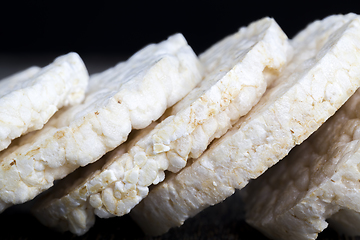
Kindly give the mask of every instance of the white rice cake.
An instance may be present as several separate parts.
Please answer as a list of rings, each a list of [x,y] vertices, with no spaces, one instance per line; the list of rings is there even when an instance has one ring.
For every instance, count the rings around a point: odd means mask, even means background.
[[[163,114],[165,110],[185,96],[202,78],[201,66],[197,57],[180,33],[171,37],[166,41],[148,46],[138,52],[128,60],[90,79],[87,95],[83,103],[65,110],[53,117],[45,128],[19,142],[19,146],[10,149],[1,155],[0,172],[0,212],[10,205],[24,202],[31,199],[44,190],[52,186],[54,180],[62,178],[80,166],[84,166],[97,160],[107,152],[113,149],[125,141],[132,128],[144,128]]]
[[[54,62],[41,69],[37,67],[32,67],[0,81],[0,151],[6,149],[10,144],[12,140],[22,135],[35,130],[41,129],[54,113],[63,106],[72,105],[79,103],[83,100],[89,77],[85,65],[77,53],[70,53],[54,60]]]
[[[234,193],[234,188],[241,189],[252,179],[256,178],[274,164],[287,155],[291,148],[302,142],[341,106],[355,91],[360,85],[360,21],[356,15],[351,14],[344,16],[333,16],[315,24],[306,29],[293,40],[294,50],[294,57],[275,82],[256,106],[218,141],[214,141],[203,155],[176,175],[171,175],[163,182],[153,188],[148,195],[130,214],[146,233],[152,235],[158,235],[166,232],[172,227],[181,225],[188,218],[196,214],[203,209],[220,202]]]
[[[360,235],[360,185],[359,181],[360,177],[359,167],[360,163],[360,90],[358,90],[334,116],[326,122],[323,126],[301,145],[296,148],[282,161],[267,172],[257,180],[249,184],[245,189],[244,198],[247,211],[246,216],[248,223],[261,231],[272,239],[314,239],[328,226],[327,219],[347,235]]]
[[[241,116],[247,113],[259,100],[273,77],[285,63],[291,49],[286,36],[273,19],[265,18],[250,25],[246,28],[241,28],[238,33],[226,38],[201,55],[201,60],[206,70],[205,79],[181,101],[173,107],[172,114],[148,134],[133,145],[125,155],[122,146],[109,158],[105,167],[100,171],[84,176],[88,179],[77,186],[73,186],[60,196],[54,191],[52,200],[51,196],[35,210],[40,220],[47,225],[53,226],[62,225],[61,230],[69,230],[81,236],[93,225],[94,213],[100,217],[121,216],[127,213],[147,195],[150,184],[156,184],[164,179],[164,170],[178,171],[185,166],[188,156],[201,154],[213,138],[221,136]]]

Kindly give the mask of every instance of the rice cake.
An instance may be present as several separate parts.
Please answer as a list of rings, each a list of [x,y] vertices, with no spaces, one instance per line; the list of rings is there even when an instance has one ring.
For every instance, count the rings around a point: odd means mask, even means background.
[[[37,67],[32,67],[0,81],[0,151],[6,149],[10,144],[13,139],[17,138],[26,133],[41,129],[44,125],[61,107],[80,103],[84,98],[85,92],[88,82],[89,77],[85,65],[77,53],[70,53],[54,60],[54,62],[41,69]]]
[[[248,223],[261,231],[272,239],[314,239],[328,226],[327,219],[347,235],[360,236],[359,224],[360,200],[359,170],[360,162],[360,111],[358,107],[360,103],[360,91],[358,90],[333,117],[328,120],[321,128],[302,144],[291,151],[289,155],[257,180],[249,184],[245,189],[244,195],[247,211],[246,217]]]
[[[291,41],[294,48],[294,57],[278,78],[256,106],[218,141],[214,141],[206,152],[192,163],[177,174],[170,175],[161,183],[153,188],[148,195],[130,214],[148,235],[158,235],[166,232],[172,227],[182,225],[185,220],[209,206],[220,202],[234,193],[234,188],[241,189],[252,179],[256,178],[286,155],[296,144],[300,144],[340,107],[356,90],[360,84],[360,20],[355,14],[333,16],[309,26]]]

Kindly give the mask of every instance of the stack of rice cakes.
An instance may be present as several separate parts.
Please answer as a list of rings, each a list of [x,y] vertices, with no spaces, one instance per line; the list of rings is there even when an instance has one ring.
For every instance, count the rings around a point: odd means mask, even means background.
[[[21,114],[15,130],[0,129],[3,147],[0,180],[0,195],[1,211],[9,206],[27,201],[53,185],[54,180],[62,178],[81,166],[90,165],[75,172],[38,199],[33,212],[46,225],[62,231],[69,230],[78,235],[84,234],[94,223],[95,215],[105,218],[130,214],[148,235],[160,235],[207,207],[221,201],[246,185],[288,154],[294,146],[303,142],[343,105],[360,85],[360,34],[360,18],[354,14],[331,16],[321,21],[315,21],[290,41],[272,18],[265,18],[255,22],[219,42],[200,55],[198,60],[182,35],[177,34],[158,44],[152,44],[141,50],[127,61],[91,77],[84,96],[88,78],[86,70],[77,54],[71,53],[56,60],[44,70],[33,67],[0,82],[5,89],[0,101],[9,95],[20,96],[19,91],[26,93],[26,87],[38,84],[38,90],[44,86],[40,79],[69,79],[75,83],[53,95],[53,102],[41,103],[33,114]],[[352,173],[357,162],[357,127],[356,102],[359,94],[355,94],[341,110],[315,134],[286,159],[249,185],[242,193],[247,204],[247,221],[272,238],[295,238],[314,239],[326,226],[325,219],[330,216],[338,230],[353,235],[358,235],[357,223],[356,187],[351,184],[357,175]],[[279,191],[289,191],[287,183],[296,182],[301,187],[309,175],[311,187],[299,195],[292,208],[285,204],[295,192],[280,198]],[[310,167],[324,170],[321,176],[318,170],[305,175],[299,174]],[[277,209],[284,209],[283,214],[272,214],[273,205]],[[10,145],[11,140],[36,129],[40,130],[17,139]],[[279,177],[275,174],[286,169],[292,172]],[[24,121],[30,117],[42,120],[35,122]],[[53,115],[60,107],[74,105],[66,108]],[[133,132],[127,141],[131,129],[143,129]],[[318,144],[326,136],[332,139]],[[315,154],[321,148],[324,155]],[[40,105],[47,106],[45,114]],[[266,201],[267,197],[278,201]],[[21,121],[25,123],[20,131]],[[172,171],[165,176],[165,171]]]

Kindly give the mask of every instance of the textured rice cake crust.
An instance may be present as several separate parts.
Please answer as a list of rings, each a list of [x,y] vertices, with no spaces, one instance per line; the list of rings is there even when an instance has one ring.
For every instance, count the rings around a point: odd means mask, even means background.
[[[173,107],[171,116],[167,118],[148,134],[137,142],[124,155],[122,148],[117,149],[101,172],[95,172],[79,185],[73,186],[60,198],[50,197],[35,210],[39,219],[47,225],[54,226],[61,225],[62,230],[68,229],[77,234],[83,234],[93,225],[94,213],[101,217],[120,216],[126,214],[148,194],[148,185],[156,184],[164,179],[164,170],[169,169],[173,171],[177,171],[185,166],[188,156],[198,155],[202,153],[213,138],[222,136],[241,115],[245,115],[260,98],[266,89],[268,83],[271,83],[274,74],[279,71],[286,61],[290,48],[287,38],[273,19],[265,18],[242,29],[237,33],[216,44],[200,56],[207,74],[199,86]],[[68,221],[68,227],[63,223]]]
[[[166,156],[170,161],[168,171],[177,172],[186,166],[187,159],[199,157],[213,139],[221,137],[240,117],[245,115],[259,100],[286,62],[287,58],[291,58],[292,50],[285,35],[273,18],[264,18],[238,30],[238,32],[225,38],[217,43],[200,55],[200,59],[205,69],[205,79],[181,101],[172,108],[171,115],[152,137],[153,152],[161,157],[163,152]]]
[[[45,128],[19,142],[19,146],[10,149],[1,155],[0,174],[0,211],[12,204],[21,203],[31,199],[39,193],[53,185],[53,180],[62,178],[80,166],[84,166],[99,159],[103,155],[125,141],[132,128],[143,128],[162,115],[166,109],[186,95],[201,79],[201,67],[198,59],[181,34],[177,34],[171,37],[166,41],[148,46],[138,52],[128,60],[90,79],[88,93],[85,100],[82,104],[66,109],[52,118]]]
[[[93,205],[98,201],[98,195],[99,189],[103,189],[117,178],[124,178],[124,172],[127,176],[126,179],[138,177],[129,175],[129,170],[133,170],[133,165],[126,152],[137,142],[156,127],[156,123],[153,123],[146,128],[131,134],[126,142],[104,156],[98,161],[83,168],[77,170],[61,181],[45,194],[37,199],[33,208],[33,213],[44,225],[49,226],[59,231],[65,231],[69,230],[75,234],[80,235],[84,234],[89,228],[93,226],[95,222],[95,216],[94,211],[101,216],[105,215],[110,216],[106,209],[94,209]],[[128,194],[133,197],[139,193],[134,192],[135,189],[128,183],[123,186],[123,190],[127,190]],[[117,159],[122,156],[122,161],[112,161],[112,159]],[[90,195],[93,192],[95,196]],[[121,168],[123,171],[119,171]]]
[[[360,23],[358,18],[353,14],[345,16],[335,16],[324,20],[320,25],[323,30],[299,35],[303,37],[301,42],[296,38],[292,41],[296,47],[294,51],[294,57],[270,89],[255,107],[219,140],[212,143],[207,151],[199,158],[176,175],[171,175],[163,182],[153,188],[148,195],[130,214],[139,224],[147,234],[156,235],[164,233],[174,226],[179,226],[187,219],[207,207],[222,201],[233,193],[235,188],[242,189],[250,179],[255,179],[271,166],[288,154],[291,148],[303,141],[329,117],[353,94],[360,84]],[[307,39],[305,35],[312,40]]]
[[[56,59],[49,65],[41,69],[37,67],[32,67],[0,81],[0,151],[7,148],[10,144],[12,140],[26,133],[36,130],[41,129],[44,125],[56,111],[63,106],[72,105],[79,103],[83,100],[89,77],[85,65],[77,53],[70,53]]]
[[[359,182],[360,176],[359,170],[360,162],[360,111],[359,107],[360,101],[360,91],[358,90],[346,103],[342,108],[305,142],[293,150],[282,162],[275,166],[258,179],[245,188],[245,202],[247,206],[247,221],[272,239],[316,239],[317,235],[327,227],[326,219],[330,218],[331,222],[347,235],[359,235],[360,213],[360,186]]]

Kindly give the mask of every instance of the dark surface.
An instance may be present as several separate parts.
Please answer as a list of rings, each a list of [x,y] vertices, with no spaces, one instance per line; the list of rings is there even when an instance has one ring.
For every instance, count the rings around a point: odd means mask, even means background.
[[[331,14],[352,12],[360,13],[360,2],[347,0],[335,1],[259,1],[252,0],[244,1],[215,0],[189,1],[103,1],[55,1],[39,0],[37,1],[3,1],[0,5],[0,53],[20,53],[29,52],[33,53],[56,52],[65,53],[71,51],[75,51],[81,54],[90,53],[124,54],[129,55],[150,42],[158,42],[177,32],[183,33],[185,37],[197,53],[202,52],[213,43],[234,32],[240,27],[265,16],[274,17],[290,38],[308,23]]]
[[[0,239],[28,240],[47,239],[59,240],[62,239],[85,240],[140,239],[198,239],[260,239],[268,239],[259,232],[247,224],[243,219],[243,209],[238,192],[222,203],[209,208],[192,218],[186,221],[182,227],[172,229],[167,233],[161,236],[152,238],[144,235],[139,227],[132,220],[129,216],[118,217],[107,219],[97,219],[94,227],[87,233],[79,238],[69,232],[65,233],[56,232],[41,225],[34,217],[27,213],[25,213],[17,207],[8,209],[4,213],[0,215],[0,222],[2,231]],[[318,240],[352,239],[340,236],[332,229],[328,228],[319,235]]]

